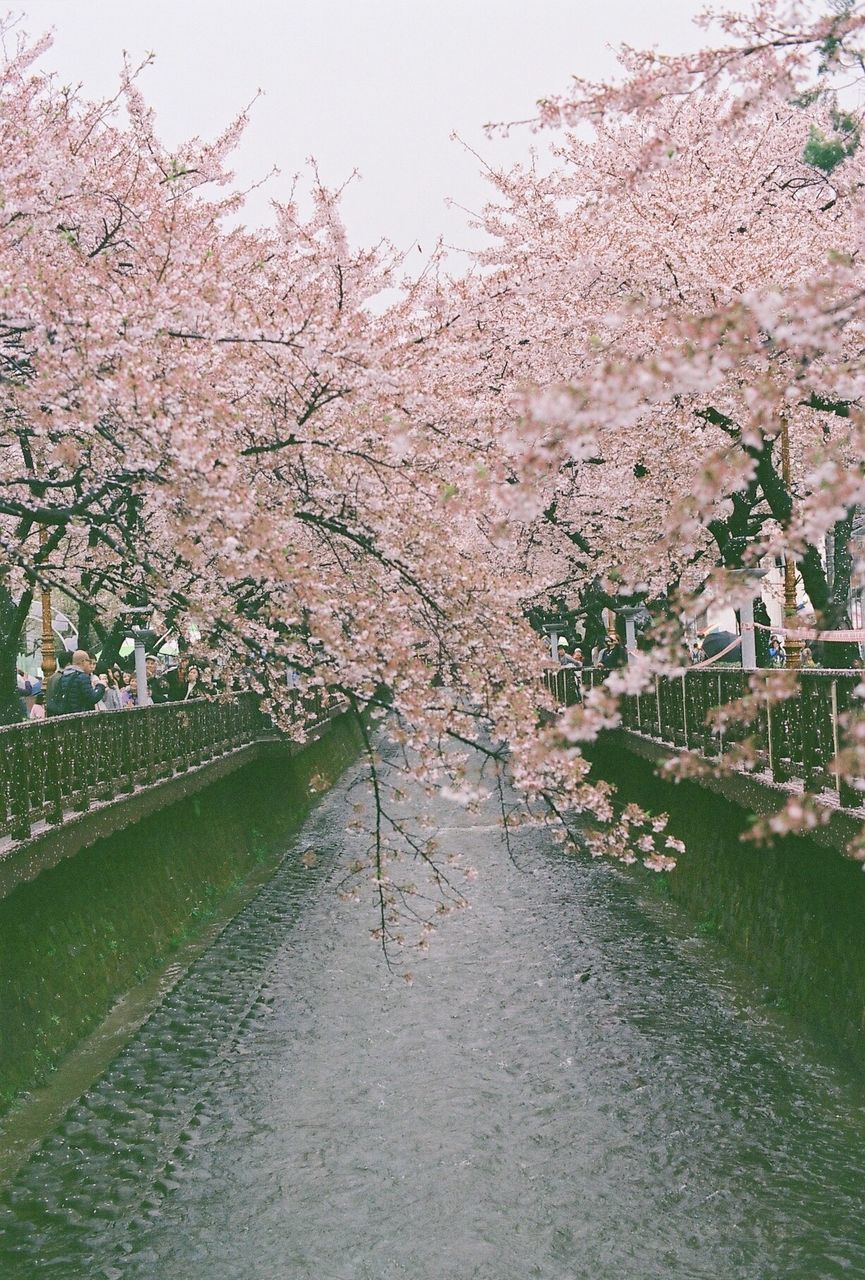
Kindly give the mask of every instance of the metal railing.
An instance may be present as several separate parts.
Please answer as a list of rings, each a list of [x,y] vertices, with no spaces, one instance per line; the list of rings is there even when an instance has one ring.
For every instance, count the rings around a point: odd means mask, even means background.
[[[60,824],[69,813],[85,813],[93,804],[119,799],[141,787],[167,780],[265,738],[278,736],[269,719],[261,713],[256,698],[250,694],[228,701],[193,700],[104,713],[93,711],[0,727],[0,839],[27,840],[37,823]],[[296,696],[296,718],[310,725],[323,719],[335,708],[323,690]]]
[[[807,793],[818,795],[832,790],[844,807],[861,807],[865,798],[844,776],[836,760],[845,743],[845,716],[852,710],[862,711],[863,703],[853,692],[865,677],[865,673],[847,670],[807,670],[785,673],[795,681],[792,697],[778,698],[771,695],[769,682],[779,671],[749,672],[730,668],[703,671],[689,670],[677,676],[655,676],[651,687],[641,693],[620,696],[621,727],[667,746],[694,751],[707,758],[733,757],[744,771],[763,774],[772,782],[785,784],[798,779]],[[602,683],[610,673],[600,668],[587,668],[578,674],[565,668],[547,673],[546,683],[559,704],[572,705],[587,691]],[[712,711],[731,705],[730,716],[712,716]],[[761,693],[760,679],[766,683],[766,694]]]

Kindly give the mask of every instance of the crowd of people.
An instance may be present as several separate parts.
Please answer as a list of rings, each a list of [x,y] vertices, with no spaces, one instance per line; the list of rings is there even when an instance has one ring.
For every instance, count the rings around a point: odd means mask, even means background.
[[[742,660],[741,638],[730,632],[719,630],[698,632],[695,639],[689,643],[690,657],[693,664],[704,664],[708,659],[725,661],[734,664],[740,664]],[[771,632],[766,643],[765,653],[761,655],[758,643],[757,659],[759,667],[782,668],[788,667],[788,656],[784,633]],[[799,650],[796,664],[799,669],[808,670],[817,668],[818,664],[810,643],[803,643]],[[854,663],[854,667],[862,664]]]
[[[582,671],[586,665],[606,671],[612,671],[626,664],[627,654],[625,647],[614,634],[609,633],[602,644],[592,648],[590,664],[586,664],[583,651],[579,644],[572,645],[566,637],[558,637],[556,644],[559,668],[573,673],[574,690],[578,701],[582,701]]]
[[[625,647],[615,635],[611,634],[606,637],[604,644],[597,646],[592,650],[590,666],[604,669],[609,671],[624,665],[627,659]],[[577,645],[573,648],[565,636],[557,639],[558,659],[560,667],[581,671],[585,664],[582,648]]]
[[[559,667],[580,671],[586,666],[597,667],[609,671],[625,665],[627,658],[626,648],[614,633],[610,633],[603,644],[593,648],[590,662],[585,662],[583,651],[578,645],[573,647],[567,638],[561,636],[557,641]],[[688,640],[688,657],[692,664],[699,665],[711,660],[737,665],[742,662],[741,637],[731,632],[713,628],[697,632],[695,637]],[[784,669],[788,664],[784,634],[772,632],[768,639],[765,656],[760,665]],[[818,664],[811,646],[806,643],[800,647],[797,666],[801,669],[815,669]],[[862,666],[862,662],[854,663],[854,667]]]
[[[73,652],[63,649],[58,652],[56,669],[47,681],[18,670],[18,693],[21,701],[22,719],[39,720],[54,716],[90,711],[120,711],[137,707],[139,700],[136,672],[127,670],[119,663],[101,664],[99,657],[79,648]],[[213,678],[209,667],[198,663],[191,656],[181,655],[174,665],[166,665],[158,655],[151,654],[146,657],[147,690],[151,704],[183,702],[203,697],[213,690]]]

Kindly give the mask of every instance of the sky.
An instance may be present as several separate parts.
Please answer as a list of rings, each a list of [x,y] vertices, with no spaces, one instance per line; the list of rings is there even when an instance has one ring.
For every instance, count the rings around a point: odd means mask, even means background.
[[[350,239],[361,246],[387,238],[403,249],[431,250],[439,236],[456,248],[478,244],[462,209],[479,210],[488,196],[479,159],[450,136],[455,132],[494,169],[527,158],[532,147],[546,149],[546,137],[518,127],[507,140],[487,138],[485,123],[530,119],[537,98],[565,89],[572,73],[599,79],[614,72],[613,47],[623,42],[675,52],[701,44],[704,37],[690,25],[703,0],[528,0],[21,0],[11,9],[31,35],[53,28],[56,42],[41,65],[57,72],[61,84],[81,84],[87,96],[101,97],[115,90],[124,49],[134,61],[153,51],[157,59],[140,84],[157,115],[160,132],[170,145],[190,136],[213,137],[262,90],[233,165],[241,187],[257,183],[276,165],[280,172],[247,200],[246,221],[259,224],[268,221],[270,200],[287,197],[294,175],[314,156],[326,186],[341,186],[356,169],[363,178],[347,187],[343,208]]]

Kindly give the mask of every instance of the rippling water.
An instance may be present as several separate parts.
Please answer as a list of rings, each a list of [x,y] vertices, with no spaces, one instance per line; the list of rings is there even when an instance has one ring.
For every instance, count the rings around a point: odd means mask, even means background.
[[[442,848],[464,851],[483,873],[473,890],[473,909],[444,928],[412,989],[389,977],[364,932],[365,919],[337,902],[332,887],[352,850],[345,828],[346,787],[331,794],[305,827],[300,843],[329,853],[313,872],[290,860],[165,1000],[96,1085],[71,1110],[6,1192],[0,1211],[0,1274],[7,1280],[104,1276],[119,1280],[529,1280],[700,1280],[818,1280],[865,1275],[862,1189],[865,1184],[865,1115],[852,1086],[759,1002],[749,984],[711,941],[691,936],[675,909],[645,900],[637,883],[605,865],[565,857],[536,832],[518,836],[511,861],[488,816],[443,818]]]

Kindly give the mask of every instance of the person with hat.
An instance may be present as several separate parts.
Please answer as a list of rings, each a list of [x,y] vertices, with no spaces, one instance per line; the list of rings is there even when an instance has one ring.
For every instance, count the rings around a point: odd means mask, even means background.
[[[569,646],[566,640],[560,639],[558,643],[559,647],[559,663],[563,669],[573,672],[574,691],[577,702],[582,702],[581,678],[582,666],[582,653],[578,648],[572,655],[569,651]]]
[[[605,643],[598,656],[598,666],[610,671],[623,666],[627,664],[627,653],[625,647],[620,641],[617,634],[611,631],[607,635]]]
[[[558,643],[558,658],[560,666],[566,668],[573,668],[579,665],[569,651],[569,642],[564,638],[559,638]]]
[[[151,703],[157,705],[168,702],[171,698],[171,692],[166,683],[159,673],[158,659],[155,654],[147,654],[146,659],[146,669],[148,692]]]

